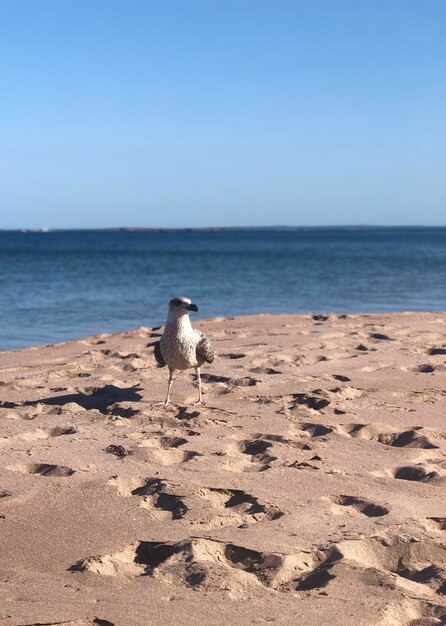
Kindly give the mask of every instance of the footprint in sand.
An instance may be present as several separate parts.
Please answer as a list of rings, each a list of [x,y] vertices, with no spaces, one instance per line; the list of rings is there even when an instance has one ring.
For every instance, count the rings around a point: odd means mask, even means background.
[[[377,332],[370,334],[369,338],[375,340],[380,341],[393,341],[393,339],[387,335],[382,333]]]
[[[390,430],[383,433],[384,425],[364,424],[353,424],[340,424],[337,428],[337,432],[353,438],[363,439],[376,442],[385,445],[393,447],[403,447],[425,449],[436,449],[440,446],[435,445],[423,431],[424,430],[420,425],[406,431],[396,431]]]
[[[182,498],[183,496],[167,492],[169,488],[166,482],[156,478],[147,479],[143,485],[132,490],[130,495],[137,496],[141,496],[142,500],[138,506],[148,510],[152,513],[152,516],[158,519],[168,519],[179,520],[185,515],[188,509]]]
[[[152,437],[142,442],[138,447],[139,450],[144,452],[149,461],[165,465],[171,465],[184,463],[192,460],[202,455],[195,451],[178,449],[189,441],[181,437]],[[133,451],[133,456],[138,456],[138,451]]]
[[[335,395],[337,399],[345,401],[361,398],[363,395],[363,390],[352,387],[347,385],[345,386],[332,388],[329,390],[331,394]]]
[[[200,488],[196,495],[206,503],[206,509],[200,517],[192,522],[195,525],[205,528],[216,528],[230,525],[245,528],[251,524],[263,521],[273,521],[282,517],[285,513],[276,507],[260,503],[257,498],[242,490],[223,489],[215,488]]]
[[[250,457],[249,461],[250,465],[245,468],[246,471],[264,471],[270,469],[271,463],[278,458],[267,451],[273,446],[273,442],[266,440],[263,437],[251,440],[246,440],[239,443],[239,449],[241,453]]]
[[[424,521],[427,527],[434,530],[441,531],[445,531],[446,529],[446,518],[442,517],[429,517],[424,520]]]
[[[312,553],[303,553],[289,554],[269,552],[261,552],[238,545],[209,539],[194,537],[178,542],[141,541],[115,553],[92,557],[77,562],[68,569],[73,572],[90,572],[98,575],[124,577],[155,576],[158,580],[163,578],[179,587],[193,588],[197,591],[219,590],[228,592],[231,597],[246,597],[246,589],[266,587],[282,592],[303,591],[325,587],[335,576],[329,571],[343,556],[334,548],[325,551],[317,549]]]
[[[340,382],[349,382],[352,380],[347,376],[338,374],[334,374],[333,377],[335,379]]]
[[[413,372],[420,373],[433,373],[436,369],[436,365],[432,364],[422,364],[418,366],[417,366],[412,369]]]
[[[390,478],[412,482],[419,483],[437,485],[443,484],[446,479],[444,472],[439,468],[431,465],[423,464],[416,464],[412,465],[401,466],[396,468],[371,471],[370,474],[377,477]]]
[[[357,540],[346,540],[337,545],[343,557],[358,564],[362,570],[362,574],[366,577],[371,573],[370,568],[385,575],[391,573],[393,582],[417,595],[426,594],[434,596],[438,594],[442,595],[446,594],[446,548],[431,540],[427,539],[399,537],[381,538],[377,537]]]
[[[330,400],[326,397],[328,393],[321,390],[314,390],[311,394],[301,393],[293,394],[291,397],[290,403],[287,408],[292,411],[297,409],[302,406],[303,406],[314,411],[320,411],[331,404]]]
[[[270,367],[266,367],[258,366],[259,367],[255,367],[250,370],[253,373],[259,374],[274,375],[278,375],[282,373],[280,371]]]
[[[356,350],[362,352],[364,352],[369,351],[369,348],[363,344],[358,344],[355,349]]]
[[[329,360],[327,356],[323,355],[310,355],[302,354],[297,356],[294,360],[294,366],[300,367],[310,365],[314,365],[319,363],[324,362]],[[283,362],[279,361],[273,365],[279,365]]]
[[[323,424],[313,423],[301,423],[295,426],[303,433],[312,438],[315,438],[324,436],[334,432],[334,428]]]
[[[227,526],[236,526],[245,528],[253,523],[264,521],[274,521],[286,514],[275,506],[262,503],[254,496],[242,490],[211,487],[201,487],[197,489],[190,485],[183,487],[159,478],[149,478],[142,481],[138,479],[116,476],[109,480],[109,484],[118,489],[119,494],[127,497],[136,495],[139,499],[138,506],[149,511],[153,518],[161,520],[179,520],[186,516],[189,524],[202,528],[215,528]]]
[[[48,429],[36,429],[32,431],[28,431],[9,437],[0,438],[0,443],[9,443],[14,440],[19,441],[30,442],[45,439],[75,434],[78,431],[73,427],[63,427],[58,426]]]
[[[427,352],[427,354],[431,356],[446,355],[446,347],[432,347],[434,348],[430,348]]]
[[[141,414],[140,410],[128,405],[121,403],[115,403],[109,407],[105,413],[113,417],[130,418],[134,417]]]
[[[123,446],[114,444],[109,444],[104,450],[106,453],[114,455],[119,458],[121,459],[128,455],[129,453]]]
[[[333,513],[338,514],[345,514],[346,512],[363,515],[367,517],[381,517],[386,515],[389,513],[389,509],[385,507],[359,497],[346,495],[341,495],[331,499]]]
[[[274,396],[257,396],[257,402],[265,404],[269,404],[273,402],[281,405],[280,412],[284,413],[290,419],[294,419],[301,416],[306,409],[307,414],[314,415],[315,411],[325,413],[323,410],[331,404],[331,396],[334,392],[342,399],[351,399],[351,397],[358,397],[363,394],[358,390],[348,387],[346,388],[335,388],[331,390],[316,389],[308,393],[297,393],[288,395]]]
[[[74,474],[75,470],[65,466],[61,466],[54,464],[45,464],[43,463],[39,464],[33,463],[35,464],[22,464],[8,467],[9,470],[25,474],[38,474],[42,476],[59,477],[66,477]]]
[[[398,479],[409,481],[420,481],[425,482],[430,481],[439,477],[439,473],[436,471],[426,467],[422,465],[410,465],[408,466],[403,466],[398,468],[394,471],[393,476]]]
[[[208,383],[225,383],[229,388],[236,387],[244,387],[253,386],[257,385],[260,381],[248,376],[240,378],[234,378],[217,375],[209,374],[202,374],[201,378],[203,382]]]

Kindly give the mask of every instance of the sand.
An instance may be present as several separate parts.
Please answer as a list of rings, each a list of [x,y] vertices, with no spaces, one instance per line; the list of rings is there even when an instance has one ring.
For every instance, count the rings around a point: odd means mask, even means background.
[[[203,371],[206,407],[192,407],[198,393],[191,374],[185,372],[174,382],[172,407],[154,406],[165,397],[167,372],[156,367],[151,348],[161,330],[148,328],[0,354],[0,538],[0,625],[10,626],[46,624],[77,626],[142,626],[152,624],[250,624],[423,626],[446,623],[446,314],[408,313],[383,315],[267,315],[209,320],[195,324],[211,337],[219,357]]]

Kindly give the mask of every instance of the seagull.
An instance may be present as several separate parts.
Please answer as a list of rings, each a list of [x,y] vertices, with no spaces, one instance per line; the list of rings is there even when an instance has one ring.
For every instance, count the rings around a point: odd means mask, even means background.
[[[197,312],[198,308],[189,298],[181,297],[176,297],[169,301],[168,317],[162,337],[154,346],[154,355],[159,367],[168,366],[169,372],[167,395],[163,405],[167,406],[170,402],[170,394],[175,370],[185,370],[192,367],[196,370],[199,392],[199,397],[194,406],[203,405],[201,384],[200,367],[205,363],[212,363],[214,359],[214,351],[208,338],[200,331],[192,327],[189,317],[190,311]]]

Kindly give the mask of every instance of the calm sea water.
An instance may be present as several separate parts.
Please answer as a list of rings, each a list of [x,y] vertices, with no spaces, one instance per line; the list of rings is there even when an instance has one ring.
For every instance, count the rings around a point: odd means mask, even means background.
[[[266,312],[380,312],[402,310],[446,310],[446,228],[378,229],[356,230],[338,228],[297,231],[175,232],[76,232],[22,233],[0,232],[0,350],[66,340],[96,333],[117,331],[141,325],[159,325],[165,321],[167,300],[176,295],[188,295],[200,307],[196,318]]]

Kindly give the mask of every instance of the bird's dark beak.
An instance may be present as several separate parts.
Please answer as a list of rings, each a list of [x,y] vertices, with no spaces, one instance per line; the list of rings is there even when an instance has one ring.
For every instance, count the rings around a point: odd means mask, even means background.
[[[189,311],[198,312],[198,308],[195,304],[191,304],[187,307]]]

